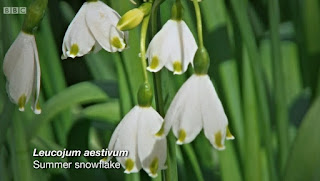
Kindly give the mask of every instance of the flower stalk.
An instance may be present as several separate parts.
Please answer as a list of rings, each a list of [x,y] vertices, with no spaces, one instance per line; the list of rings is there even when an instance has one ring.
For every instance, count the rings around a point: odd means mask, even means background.
[[[143,19],[142,23],[141,32],[140,47],[141,59],[143,74],[143,78],[145,83],[148,83],[147,66],[146,63],[146,48],[145,44],[146,40],[147,31],[150,18],[150,15],[148,15]]]
[[[193,0],[194,7],[195,9],[197,24],[197,30],[199,42],[198,41],[199,48],[200,48],[204,47],[203,38],[202,30],[202,26],[201,13],[199,4],[198,0]]]

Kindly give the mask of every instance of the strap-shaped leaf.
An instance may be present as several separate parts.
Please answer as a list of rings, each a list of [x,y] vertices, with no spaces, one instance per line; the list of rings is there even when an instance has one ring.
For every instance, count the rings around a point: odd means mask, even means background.
[[[299,130],[295,141],[290,155],[288,159],[286,171],[284,179],[285,181],[316,180],[320,180],[320,140],[319,142],[320,134],[319,130],[320,126],[319,116],[320,118],[320,97],[318,97],[311,108],[309,110],[303,121]]]
[[[95,85],[89,82],[84,82],[72,86],[64,90],[53,97],[46,102],[42,109],[42,114],[36,117],[33,123],[28,131],[28,136],[30,139],[35,136],[37,132],[42,126],[46,124],[59,113],[68,108],[77,105],[87,103],[106,101],[108,97],[104,92]]]

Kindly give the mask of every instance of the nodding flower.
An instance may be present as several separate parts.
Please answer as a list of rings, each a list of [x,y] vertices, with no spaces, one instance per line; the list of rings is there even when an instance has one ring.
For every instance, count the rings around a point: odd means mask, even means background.
[[[40,81],[40,74],[41,74],[38,54],[37,47],[34,35],[26,33],[23,31],[21,31],[16,39],[7,52],[4,59],[3,66],[3,70],[5,75],[7,79],[7,91],[12,102],[18,105],[20,111],[24,111],[25,105],[29,100],[32,95],[32,108],[35,114],[41,114],[41,109],[39,105]]]
[[[128,32],[119,31],[116,27],[118,22],[121,17],[117,12],[102,2],[100,1],[90,1],[84,3],[72,21],[68,28],[64,37],[62,48],[63,54],[60,58],[65,59],[69,57],[73,58],[82,56],[91,52],[98,52],[102,48],[109,52],[115,52],[124,50],[127,46]]]

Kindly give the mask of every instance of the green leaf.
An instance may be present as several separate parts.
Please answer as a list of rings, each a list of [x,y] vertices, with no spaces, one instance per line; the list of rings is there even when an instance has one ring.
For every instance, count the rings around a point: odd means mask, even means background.
[[[108,99],[108,96],[100,89],[95,85],[89,82],[84,82],[72,86],[62,91],[47,101],[44,105],[42,109],[42,113],[36,117],[33,123],[29,128],[28,137],[30,139],[35,136],[37,132],[42,126],[46,124],[59,113],[73,106],[81,104],[105,101]]]
[[[303,121],[301,126],[298,131],[297,136],[290,155],[288,159],[286,170],[284,178],[285,181],[316,180],[320,180],[320,174],[319,170],[320,166],[320,144],[319,140],[320,136],[319,127],[320,129],[320,123],[319,119],[320,115],[320,97],[318,97],[312,106],[309,110]]]
[[[119,101],[112,101],[106,103],[98,104],[85,108],[81,113],[81,115],[87,117],[85,118],[92,119],[105,120],[113,124],[117,124],[121,118],[120,117],[120,112]]]

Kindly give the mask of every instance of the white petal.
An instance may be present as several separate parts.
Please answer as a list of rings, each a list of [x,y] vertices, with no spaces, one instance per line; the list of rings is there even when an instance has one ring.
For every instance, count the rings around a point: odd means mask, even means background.
[[[119,14],[105,4],[99,1],[95,2],[90,2],[88,5],[87,13],[86,18],[86,22],[90,30],[95,38],[104,49],[110,52],[122,51],[126,46],[126,39],[125,41],[126,36],[124,32],[117,30],[116,26],[120,18],[121,18]]]
[[[29,35],[21,31],[17,38],[11,46],[6,54],[4,59],[3,66],[4,73],[7,79],[7,91],[11,99],[14,103],[19,104],[19,100],[23,94],[26,98],[26,102],[28,101],[32,92],[34,77],[34,61],[35,57],[33,48],[33,44],[35,44],[35,40],[33,35]],[[24,110],[24,105],[18,108],[22,111]]]
[[[33,97],[34,95],[32,109],[36,115],[41,113],[41,109],[39,105],[39,101],[40,87],[40,78],[41,74],[40,65],[38,54],[36,42],[34,41],[33,47],[35,59],[34,64],[35,67],[34,72],[34,78],[33,93]]]
[[[148,70],[152,72],[156,72],[160,70],[166,63],[168,59],[168,51],[170,51],[170,36],[169,38],[170,32],[170,23],[167,22],[158,33],[154,36],[149,45],[146,54],[147,59],[148,57],[148,63],[149,65],[147,69]]]
[[[140,117],[138,125],[139,126],[138,139],[138,154],[143,167],[145,171],[149,173],[150,176],[155,177],[158,170],[164,168],[164,164],[166,160],[166,141],[165,137],[160,138],[162,139],[157,138],[155,134],[159,131],[162,125],[163,121],[162,117],[151,107],[147,108],[141,108]]]
[[[127,157],[117,157],[117,159],[122,165],[125,169],[125,173],[129,173],[138,172],[141,168],[141,164],[138,156],[137,143],[137,129],[140,112],[140,110],[138,106],[136,106],[132,109],[131,109],[129,113],[125,116],[121,122],[119,130],[117,132],[117,138],[114,144],[114,150],[128,150],[129,152],[129,156]],[[115,138],[111,138],[111,146],[114,139]],[[126,165],[129,163],[130,166]]]
[[[224,143],[226,135],[226,131],[228,123],[228,121],[222,105],[220,100],[209,77],[210,76],[204,75],[206,76],[198,76],[201,84],[200,85],[200,92],[201,110],[203,118],[204,130],[205,135],[209,140],[213,146],[217,149],[221,150],[224,149]]]
[[[177,144],[189,143],[194,140],[201,130],[203,125],[202,123],[202,119],[200,107],[201,103],[199,99],[199,84],[198,77],[192,75],[184,84],[180,89],[177,94],[183,94],[184,96],[177,97],[181,100],[178,106],[180,111],[176,111],[175,117],[169,119],[176,120],[172,127],[173,132],[178,139]]]
[[[88,3],[84,3],[72,21],[67,30],[63,41],[62,49],[63,53],[62,58],[73,57],[71,58],[82,56],[90,52],[95,43],[95,40],[93,36],[89,30],[87,26],[85,18],[87,11],[88,7]],[[77,47],[74,46],[77,46],[78,50],[76,51],[71,51],[73,50]]]
[[[153,177],[153,178],[157,176],[157,172],[160,170],[166,169],[165,162],[166,162],[167,154],[167,142],[165,137],[161,139],[156,139],[151,154],[142,161],[142,166],[145,171],[149,174],[149,176]]]
[[[165,65],[167,69],[168,69],[176,74],[180,74],[184,73],[187,69],[189,63],[191,63],[194,57],[195,53],[197,49],[197,45],[193,36],[191,32],[187,26],[184,21],[169,20],[156,35],[153,39],[150,44],[147,52],[147,56],[149,61],[149,71],[154,71],[154,72],[158,71]],[[154,56],[159,57],[160,61],[158,66],[155,68],[151,68],[150,65]]]
[[[175,74],[181,74],[185,72],[187,70],[189,63],[192,63],[195,54],[197,49],[198,48],[195,40],[191,32],[186,24],[183,20],[180,21],[168,20],[172,22],[171,34],[170,38],[172,46],[170,50],[170,56],[168,56],[168,61],[166,65],[165,65],[167,69],[171,71]]]
[[[139,131],[138,136],[138,151],[141,162],[147,157],[151,154],[152,150],[154,144],[158,138],[156,134],[160,129],[162,125],[163,121],[162,117],[151,107],[147,108],[141,108],[140,106],[141,111],[138,126]]]

